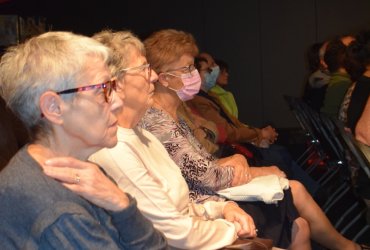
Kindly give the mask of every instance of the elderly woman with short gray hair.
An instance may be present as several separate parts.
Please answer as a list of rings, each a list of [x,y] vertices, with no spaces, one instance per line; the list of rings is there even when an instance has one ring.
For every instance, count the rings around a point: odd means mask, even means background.
[[[150,247],[158,249],[166,248],[166,241],[161,233],[155,230],[150,222],[141,215],[136,206],[136,201],[117,187],[96,165],[86,161],[91,154],[103,147],[113,147],[116,143],[117,119],[112,113],[123,105],[119,98],[114,98],[115,83],[106,64],[111,60],[109,49],[93,39],[67,32],[48,32],[9,49],[2,57],[0,67],[0,82],[1,94],[11,109],[23,122],[29,130],[32,140],[20,150],[0,173],[0,202],[1,206],[0,249],[144,249]]]

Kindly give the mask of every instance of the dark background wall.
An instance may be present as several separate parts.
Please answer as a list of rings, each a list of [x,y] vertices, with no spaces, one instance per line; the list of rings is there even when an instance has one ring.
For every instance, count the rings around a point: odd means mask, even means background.
[[[223,59],[230,64],[230,89],[234,94],[240,108],[240,120],[259,127],[267,122],[273,122],[276,127],[284,128],[297,126],[296,122],[287,107],[282,97],[283,94],[298,96],[302,94],[306,73],[306,68],[304,54],[309,45],[315,42],[326,40],[336,35],[355,33],[362,29],[370,28],[370,1],[366,0],[227,0],[190,0],[186,1],[162,0],[153,1],[101,0],[98,4],[85,0],[76,1],[16,0],[9,0],[0,4],[0,14],[13,14],[23,16],[44,16],[53,30],[66,30],[87,35],[91,35],[105,28],[120,30],[129,29],[143,39],[153,31],[164,28],[174,28],[190,32],[196,37],[200,49],[209,52],[218,58]]]

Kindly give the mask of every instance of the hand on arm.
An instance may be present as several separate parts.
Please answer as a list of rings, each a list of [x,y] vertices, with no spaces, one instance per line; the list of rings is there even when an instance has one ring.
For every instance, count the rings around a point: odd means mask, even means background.
[[[61,157],[57,158],[48,159],[42,167],[46,175],[59,181],[67,188],[94,204],[107,210],[112,211],[119,211],[125,208],[129,205],[129,200],[125,193],[118,188],[99,168],[98,166],[92,163],[81,161],[71,157]]]
[[[233,202],[228,202],[225,206],[223,211],[224,217],[227,221],[234,223],[237,233],[238,237],[255,237],[257,236],[256,232],[256,228],[252,217],[242,210],[237,204]]]

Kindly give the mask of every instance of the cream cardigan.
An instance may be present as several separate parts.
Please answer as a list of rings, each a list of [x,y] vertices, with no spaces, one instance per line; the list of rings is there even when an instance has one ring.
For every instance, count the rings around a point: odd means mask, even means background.
[[[180,171],[179,167],[174,163],[161,143],[156,137],[149,132],[141,128],[127,129],[118,127],[118,143],[114,148],[101,150],[90,157],[91,161],[95,162],[105,169],[108,174],[116,181],[121,189],[129,193],[137,199],[138,207],[147,218],[151,220],[156,228],[164,233],[168,240],[169,245],[177,248],[194,249],[217,249],[230,244],[237,238],[234,225],[222,218],[222,210],[227,202],[207,201],[202,204],[190,203],[188,186]]]

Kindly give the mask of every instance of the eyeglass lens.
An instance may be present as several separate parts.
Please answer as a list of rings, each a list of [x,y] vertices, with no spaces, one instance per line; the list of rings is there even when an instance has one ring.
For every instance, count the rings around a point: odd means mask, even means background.
[[[104,92],[105,98],[106,103],[111,101],[112,94],[112,90],[116,90],[116,80],[112,80],[110,81],[109,81],[102,86]]]

